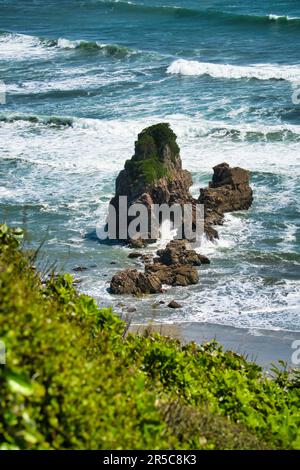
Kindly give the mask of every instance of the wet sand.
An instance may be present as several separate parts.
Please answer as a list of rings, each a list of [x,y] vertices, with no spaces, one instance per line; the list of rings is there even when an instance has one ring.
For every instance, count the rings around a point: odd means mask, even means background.
[[[300,340],[300,332],[262,330],[256,329],[244,329],[212,324],[191,322],[192,323],[168,324],[162,324],[152,323],[149,325],[140,325],[134,324],[130,326],[130,331],[141,332],[146,328],[164,335],[177,338],[184,342],[194,341],[199,344],[205,341],[216,339],[227,350],[232,350],[246,356],[248,360],[258,362],[264,369],[269,370],[272,362],[278,365],[278,359],[285,361],[289,367],[300,367],[300,364],[297,365],[292,363],[292,356],[295,351],[292,347],[292,343],[296,340]]]

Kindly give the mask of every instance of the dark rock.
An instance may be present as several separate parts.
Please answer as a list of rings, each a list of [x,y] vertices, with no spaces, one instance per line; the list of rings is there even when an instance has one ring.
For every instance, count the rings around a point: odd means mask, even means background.
[[[128,240],[128,246],[131,248],[139,249],[140,248],[144,248],[146,245],[145,241],[139,237],[135,239],[132,239],[132,238]]]
[[[161,292],[162,285],[159,277],[152,273],[142,273],[134,269],[126,269],[119,272],[114,275],[111,281],[110,287],[113,294],[131,294],[136,295],[156,293]]]
[[[228,164],[224,163],[213,167],[214,174],[208,188],[204,188],[200,190],[199,202],[205,205],[206,214],[213,220],[214,224],[218,224],[222,218],[222,215],[226,212],[248,209],[251,205],[253,200],[253,195],[251,187],[249,185],[249,180],[250,176],[248,171],[237,167],[232,169]]]
[[[128,313],[133,313],[137,311],[138,310],[134,307],[129,307],[127,310]]]
[[[165,249],[158,250],[157,252],[158,258],[155,259],[154,262],[158,262],[170,266],[176,264],[187,264],[195,266],[199,266],[202,264],[209,264],[210,260],[206,256],[199,254],[194,250],[190,249],[187,240],[174,240],[169,242]]]
[[[222,163],[217,165],[213,168],[214,172],[212,180],[208,186],[215,188],[226,185],[230,185],[233,188],[237,188],[242,185],[249,185],[250,175],[249,171],[243,169],[238,167],[231,168],[227,163]]]
[[[153,258],[153,255],[149,254],[145,255],[142,255],[141,260],[142,258],[142,261],[146,264],[152,262]]]
[[[78,267],[74,267],[73,270],[75,272],[82,272],[87,270],[89,268],[82,266],[76,266]]]
[[[178,309],[178,308],[182,308],[182,305],[177,302],[174,300],[172,300],[168,305],[169,308]]]
[[[183,169],[175,134],[166,123],[161,123],[149,127],[145,129],[138,135],[138,139],[135,144],[135,152],[131,160],[127,160],[124,168],[117,177],[115,195],[111,202],[115,208],[118,217],[119,211],[119,196],[127,196],[128,207],[136,203],[142,203],[148,210],[150,227],[155,229],[155,236],[153,242],[159,235],[159,221],[155,220],[151,217],[150,210],[153,204],[166,204],[170,205],[174,203],[183,204],[193,199],[188,189],[192,184],[192,179],[190,173]],[[141,248],[145,243],[149,243],[149,238],[151,229],[137,240],[129,240],[130,246],[137,248]],[[119,239],[119,229],[117,226],[117,234]]]
[[[200,189],[200,195],[198,201],[204,205],[204,213],[205,217],[204,226],[206,235],[211,239],[218,238],[218,234],[216,230],[213,226],[222,225],[225,213],[230,212],[249,209],[253,201],[253,193],[249,184],[250,174],[248,171],[238,167],[231,168],[226,162],[213,167],[214,172],[212,180],[209,184],[209,187]]]
[[[198,272],[194,266],[186,264],[187,265],[179,264],[170,266],[159,263],[155,263],[146,266],[145,269],[147,273],[152,273],[156,275],[160,280],[164,284],[175,286],[185,286],[197,283],[199,279]]]
[[[132,259],[141,258],[143,256],[142,253],[136,252],[131,252],[130,254],[129,252],[128,258]]]

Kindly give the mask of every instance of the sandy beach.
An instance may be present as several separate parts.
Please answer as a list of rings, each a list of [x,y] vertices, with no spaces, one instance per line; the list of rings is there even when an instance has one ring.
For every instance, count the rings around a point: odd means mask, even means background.
[[[292,354],[296,350],[292,348],[292,343],[296,340],[300,340],[300,333],[289,331],[276,331],[257,329],[244,329],[206,323],[187,322],[189,323],[171,324],[159,324],[153,323],[148,326],[151,330],[169,336],[175,337],[184,342],[194,341],[199,344],[205,341],[216,340],[227,350],[232,350],[236,352],[247,356],[248,360],[257,362],[266,370],[270,370],[272,363],[278,364],[278,360],[282,360],[286,362],[289,367],[297,367],[297,365],[292,363]],[[142,331],[147,327],[144,325],[133,324],[130,328],[131,331]]]

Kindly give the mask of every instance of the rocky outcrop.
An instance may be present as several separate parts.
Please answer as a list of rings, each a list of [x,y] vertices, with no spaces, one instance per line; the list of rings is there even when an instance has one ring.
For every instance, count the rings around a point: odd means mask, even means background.
[[[157,257],[150,263],[145,264],[145,273],[141,273],[134,269],[126,269],[117,273],[112,279],[110,287],[113,294],[131,294],[136,295],[161,292],[162,284],[174,286],[185,286],[195,284],[199,281],[199,275],[196,266],[209,263],[208,258],[195,252],[194,250],[190,249],[186,241],[178,240],[173,240],[163,249],[157,251]]]
[[[200,266],[202,264],[209,264],[210,260],[205,256],[198,253],[194,250],[190,249],[187,241],[183,240],[174,240],[167,244],[166,249],[158,250],[157,252],[158,258],[155,258],[154,261],[168,266],[179,264],[184,265]]]
[[[134,269],[126,269],[121,271],[114,275],[111,281],[110,287],[112,294],[131,294],[133,295],[150,294],[161,292],[162,288],[162,283],[158,276],[152,273],[143,273],[138,271]]]
[[[159,263],[154,263],[146,266],[146,272],[150,272],[156,275],[160,280],[164,284],[174,286],[186,286],[198,283],[199,277],[197,269],[194,266],[190,265],[174,264],[176,265],[169,266]]]
[[[253,200],[253,193],[249,184],[250,178],[250,174],[248,171],[238,167],[231,168],[226,162],[213,167],[214,173],[212,179],[207,188],[200,189],[199,203],[204,204],[205,228],[205,232],[208,237],[212,239],[219,236],[214,226],[223,224],[224,218],[224,214],[227,212],[249,209]]]
[[[129,240],[134,248],[142,248],[145,244],[144,239],[150,239],[151,227],[159,227],[159,222],[150,218],[150,210],[153,204],[183,204],[192,201],[192,197],[189,191],[192,181],[191,174],[186,170],[182,170],[182,162],[180,156],[180,151],[176,141],[176,136],[167,123],[161,123],[144,129],[138,136],[138,140],[135,143],[135,152],[132,158],[125,162],[125,166],[118,176],[116,182],[115,195],[110,202],[115,208],[118,217],[120,210],[120,196],[127,196],[127,206],[129,207],[137,203],[141,203],[148,209],[149,215],[149,226],[150,230],[146,233],[133,240]],[[117,225],[117,238],[120,238],[120,229]],[[160,233],[156,233],[156,239]]]

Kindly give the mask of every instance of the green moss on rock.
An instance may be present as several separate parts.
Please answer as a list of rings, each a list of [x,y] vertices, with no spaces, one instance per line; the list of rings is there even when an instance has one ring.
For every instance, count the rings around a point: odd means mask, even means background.
[[[138,135],[138,139],[135,146],[135,153],[131,160],[127,160],[125,164],[125,169],[130,172],[134,179],[142,179],[145,183],[150,183],[165,176],[170,176],[164,160],[164,150],[167,145],[169,147],[171,154],[171,162],[175,163],[177,155],[179,154],[179,148],[176,141],[176,136],[170,127],[168,123],[161,123],[149,127],[145,129]]]
[[[129,160],[125,161],[125,169],[130,172],[134,180],[142,179],[145,183],[149,184],[165,176],[168,176],[168,172],[163,163],[154,157],[148,159],[139,161]]]

